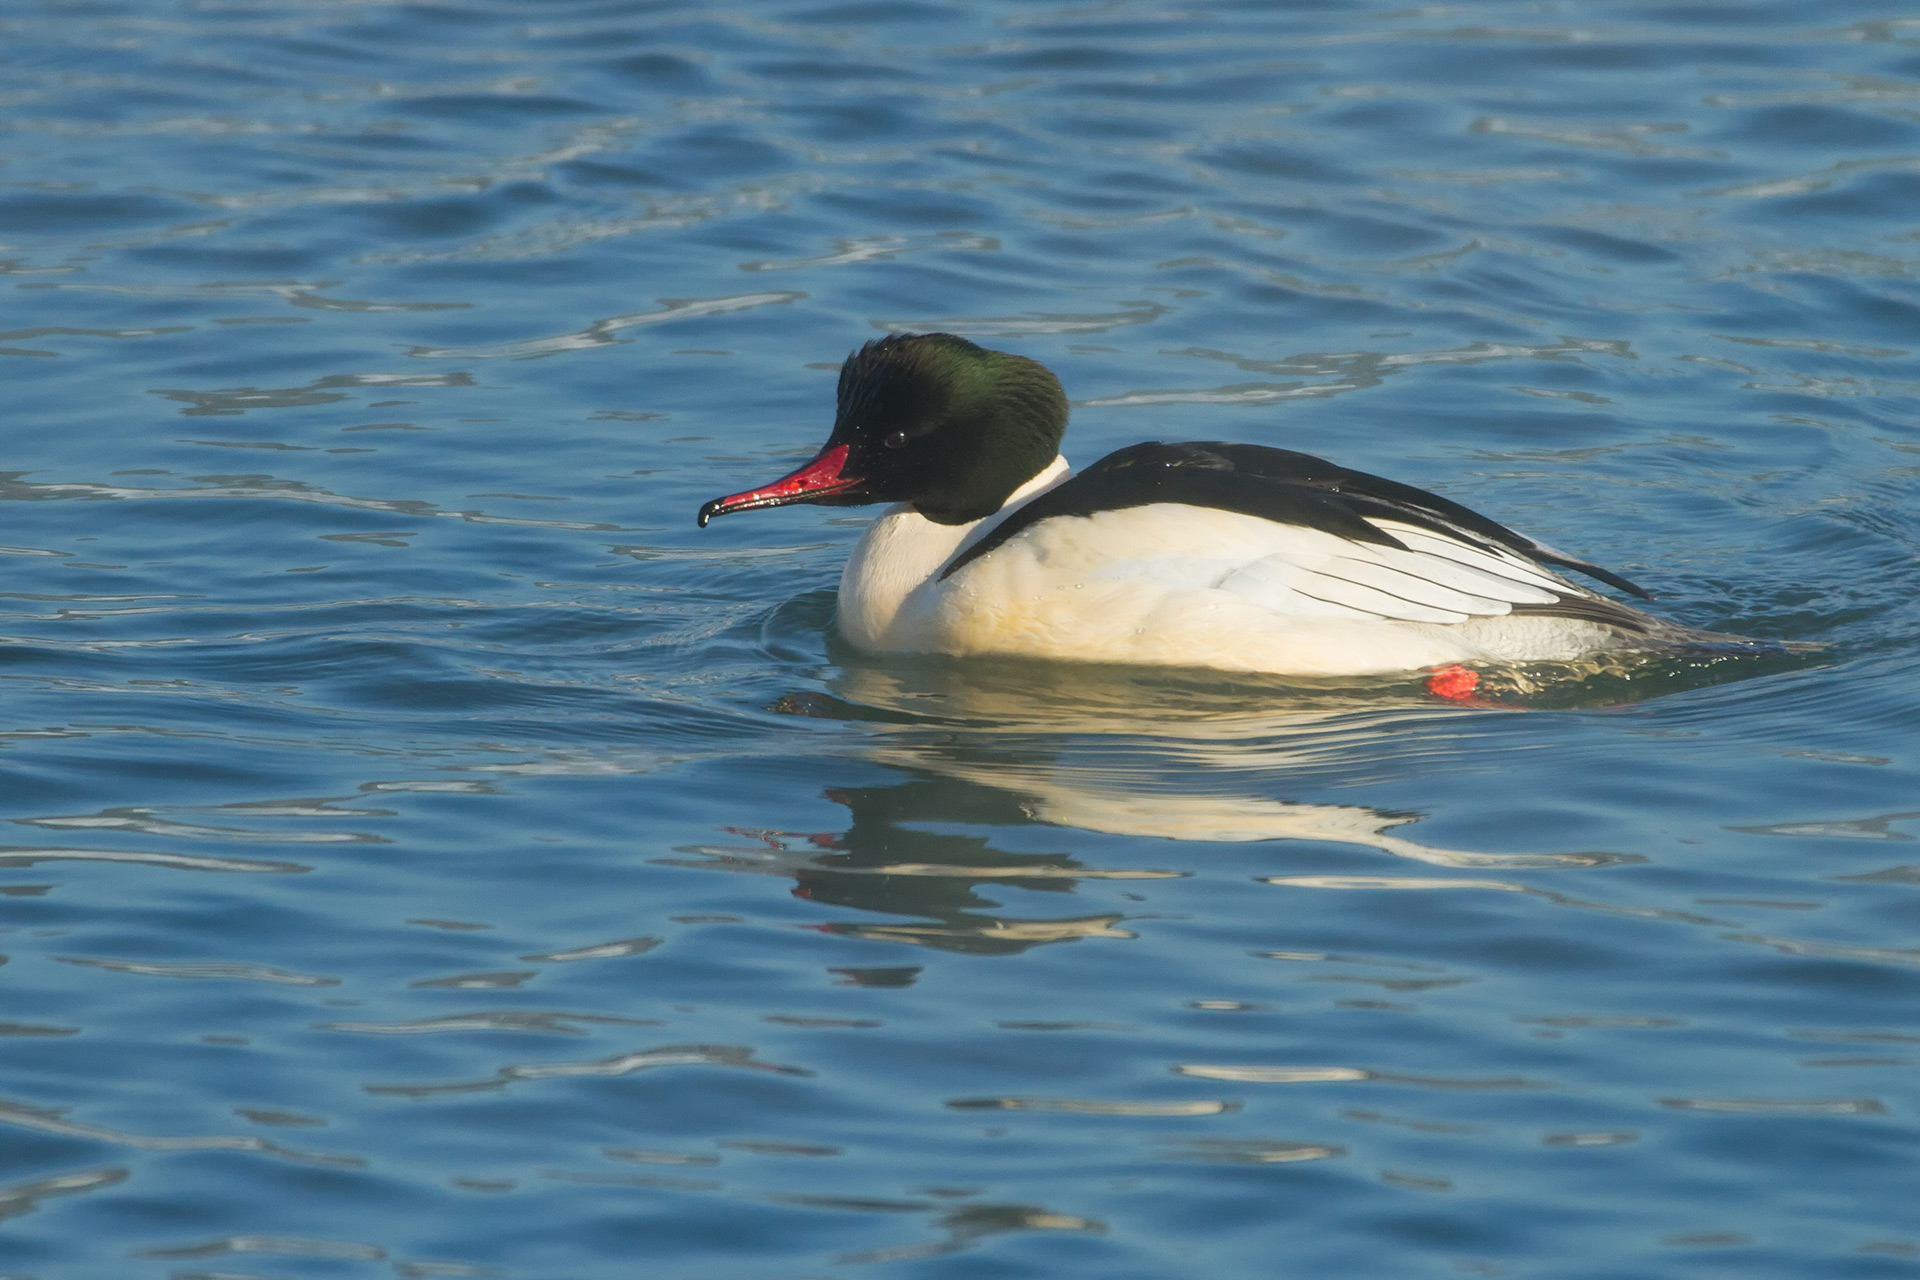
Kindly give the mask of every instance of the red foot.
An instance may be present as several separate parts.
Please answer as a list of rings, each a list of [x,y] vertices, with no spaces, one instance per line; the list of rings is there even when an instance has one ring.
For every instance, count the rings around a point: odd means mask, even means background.
[[[1463,701],[1471,698],[1479,682],[1479,675],[1475,672],[1457,664],[1436,669],[1427,681],[1427,690],[1435,696],[1451,700]]]

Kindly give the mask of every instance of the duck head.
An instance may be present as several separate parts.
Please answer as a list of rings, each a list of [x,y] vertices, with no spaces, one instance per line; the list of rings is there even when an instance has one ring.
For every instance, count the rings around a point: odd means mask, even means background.
[[[1041,364],[1021,356],[990,350],[949,333],[895,335],[867,343],[847,358],[839,375],[837,416],[831,435],[817,456],[792,473],[762,487],[710,501],[699,509],[698,524],[738,511],[800,503],[837,506],[904,502],[929,520],[948,525],[966,524],[997,512],[1013,492],[1054,460],[1066,425],[1069,407],[1057,378]]]

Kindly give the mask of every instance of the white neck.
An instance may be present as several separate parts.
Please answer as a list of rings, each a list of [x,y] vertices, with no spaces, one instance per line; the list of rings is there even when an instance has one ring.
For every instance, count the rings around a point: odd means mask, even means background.
[[[1056,456],[1050,464],[1013,492],[998,512],[977,521],[958,525],[938,524],[904,504],[893,506],[876,518],[854,547],[844,568],[839,590],[838,623],[845,637],[862,648],[884,650],[897,647],[888,636],[909,595],[932,577],[955,554],[991,530],[1016,509],[1065,480],[1072,473],[1064,457]]]

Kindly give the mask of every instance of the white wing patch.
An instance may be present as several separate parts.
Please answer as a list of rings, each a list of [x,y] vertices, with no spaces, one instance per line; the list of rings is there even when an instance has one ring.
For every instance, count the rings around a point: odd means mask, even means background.
[[[1405,544],[1412,551],[1451,561],[1485,575],[1546,590],[1549,594],[1538,602],[1578,589],[1532,560],[1505,549],[1471,545],[1454,538],[1425,529],[1389,520],[1367,520],[1373,525]],[[1517,604],[1526,597],[1512,597]]]
[[[1471,545],[1442,534],[1393,521],[1368,521],[1405,544],[1405,549],[1351,541],[1315,531],[1295,530],[1294,545],[1229,571],[1214,584],[1217,588],[1289,615],[1456,624],[1472,618],[1505,616],[1518,604],[1544,604],[1582,592],[1515,553]]]

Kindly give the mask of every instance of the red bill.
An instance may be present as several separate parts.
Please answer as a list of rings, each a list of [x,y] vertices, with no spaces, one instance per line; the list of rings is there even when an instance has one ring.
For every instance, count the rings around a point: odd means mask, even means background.
[[[830,446],[813,459],[787,476],[762,487],[711,501],[701,507],[697,517],[698,525],[704,528],[711,518],[740,511],[813,501],[830,496],[857,493],[865,483],[864,478],[847,475],[844,470],[849,450],[846,444]]]

